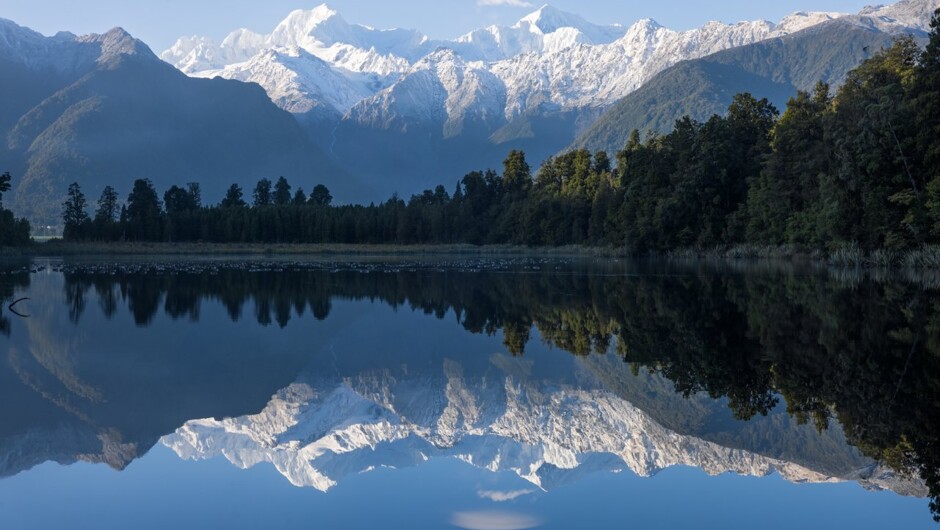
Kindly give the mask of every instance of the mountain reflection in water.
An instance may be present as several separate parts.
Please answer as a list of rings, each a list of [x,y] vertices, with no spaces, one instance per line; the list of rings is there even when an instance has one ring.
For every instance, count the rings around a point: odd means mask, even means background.
[[[269,462],[293,484],[327,491],[348,476],[380,467],[410,467],[438,457],[454,457],[493,471],[509,470],[541,489],[552,489],[597,471],[631,471],[644,477],[674,465],[696,466],[711,474],[727,472],[761,476],[774,472],[795,482],[858,481],[863,487],[937,499],[940,464],[940,296],[930,278],[908,278],[773,266],[733,269],[719,265],[521,260],[392,263],[130,262],[118,265],[59,263],[10,267],[0,278],[0,296],[30,296],[28,320],[0,313],[0,332],[7,347],[0,371],[2,402],[20,404],[0,411],[0,476],[12,476],[47,460],[104,462],[120,470],[160,441],[184,458],[201,459],[221,455],[242,468]],[[445,341],[420,324],[392,331],[379,317],[365,329],[354,315],[375,307],[413,310],[423,322],[450,322]],[[502,337],[503,353],[452,346],[477,333]],[[546,347],[571,353],[548,361],[525,352]],[[385,340],[397,332],[401,343]]]

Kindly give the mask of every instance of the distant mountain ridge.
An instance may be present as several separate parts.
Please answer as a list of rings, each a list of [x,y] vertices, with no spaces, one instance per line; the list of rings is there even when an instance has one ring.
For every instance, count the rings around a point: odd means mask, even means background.
[[[483,70],[493,74],[507,97],[504,108],[488,108],[510,120],[546,102],[561,108],[605,105],[617,100],[663,68],[679,60],[707,55],[720,50],[784,35],[845,15],[837,13],[793,13],[778,24],[762,21],[727,24],[712,21],[700,29],[678,32],[666,29],[648,18],[629,26],[601,26],[546,5],[511,26],[492,26],[469,33],[452,41],[434,41],[416,31],[398,29],[383,31],[347,23],[337,11],[324,4],[308,11],[294,11],[267,36],[242,29],[232,33],[219,45],[204,37],[182,38],[160,56],[189,74],[202,77],[255,78],[277,101],[287,92],[324,93],[323,87],[311,86],[319,80],[291,83],[277,71],[264,69],[285,56],[296,57],[298,47],[348,78],[349,85],[338,90],[355,92],[363,87],[362,76],[367,75],[372,96],[394,91],[394,85],[412,75],[428,70],[428,64],[445,63],[451,72],[437,72],[436,77],[454,93],[458,87],[446,81],[456,69]],[[480,102],[471,97],[447,107],[448,115]],[[388,98],[381,97],[359,99],[366,107]],[[895,23],[886,17],[880,23],[886,27]],[[330,94],[336,101],[351,99]],[[335,108],[341,113],[349,111],[342,105]],[[266,56],[268,62],[261,64],[261,56]]]
[[[0,109],[0,165],[14,174],[14,190],[6,203],[38,225],[57,224],[67,183],[78,181],[92,202],[105,184],[115,185],[123,196],[134,178],[152,178],[160,192],[172,184],[200,181],[207,202],[215,202],[233,181],[248,189],[260,178],[286,176],[295,187],[325,183],[340,202],[384,201],[395,191],[405,196],[442,183],[449,188],[469,170],[498,166],[510,149],[524,149],[533,167],[568,145],[615,149],[632,128],[661,130],[684,112],[700,117],[723,110],[732,93],[749,90],[782,104],[790,93],[820,79],[835,82],[866,56],[858,51],[880,47],[897,34],[923,32],[939,0],[906,0],[890,6],[865,8],[859,15],[799,12],[775,22],[712,23],[683,33],[669,30],[648,19],[629,26],[595,24],[546,5],[512,25],[478,29],[451,41],[437,41],[415,30],[379,30],[349,23],[328,6],[294,11],[266,35],[243,29],[233,32],[219,45],[204,37],[183,38],[160,56],[176,69],[159,60],[146,45],[120,30],[81,37],[65,32],[49,37],[0,19],[0,67],[5,72],[4,97]]]
[[[0,165],[15,175],[11,207],[39,225],[57,224],[66,187],[73,181],[80,184],[92,203],[105,185],[113,185],[122,195],[128,193],[134,178],[151,178],[161,193],[172,184],[200,181],[207,200],[217,201],[232,182],[248,187],[261,177],[276,178],[282,174],[310,188],[318,181],[327,184],[339,194],[359,188],[315,146],[289,113],[277,108],[258,86],[220,79],[206,80],[189,78],[156,57],[145,44],[118,28],[101,35],[76,36],[65,32],[49,38],[6,20],[0,20],[0,63],[4,71],[4,99],[0,107]]]
[[[715,114],[724,114],[734,95],[741,92],[748,92],[759,98],[766,97],[782,112],[789,98],[799,90],[810,91],[819,80],[836,87],[841,84],[850,70],[878,51],[889,46],[899,34],[911,34],[922,40],[925,32],[906,28],[893,32],[879,31],[867,16],[857,16],[830,21],[783,38],[769,40],[716,53],[703,58],[681,62],[661,72],[637,90],[616,103],[573,143],[571,147],[614,152],[623,148],[632,131],[663,133],[670,131],[677,120],[686,115],[703,122]]]
[[[279,106],[293,113],[310,132],[315,141],[339,163],[377,188],[379,201],[393,192],[412,193],[441,182],[453,182],[467,170],[496,165],[510,148],[525,148],[535,164],[571,142],[608,108],[675,63],[789,35],[836,19],[863,19],[873,30],[887,34],[925,29],[937,0],[906,0],[892,6],[868,7],[859,14],[797,12],[776,23],[757,21],[728,24],[713,21],[700,28],[677,33],[645,18],[630,26],[597,25],[547,5],[520,19],[515,25],[480,28],[451,41],[432,40],[416,30],[378,30],[350,23],[328,5],[293,12],[267,36],[240,28],[219,44],[199,36],[180,39],[160,56],[191,76],[235,79],[259,83]],[[363,144],[374,148],[369,158],[357,156]]]

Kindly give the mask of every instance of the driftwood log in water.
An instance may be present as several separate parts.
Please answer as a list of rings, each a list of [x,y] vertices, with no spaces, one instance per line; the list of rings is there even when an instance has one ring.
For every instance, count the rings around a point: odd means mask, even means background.
[[[24,297],[16,300],[12,302],[12,303],[8,305],[8,309],[13,313],[20,317],[27,318],[30,316],[17,311],[14,307],[19,303],[30,299],[28,297]]]

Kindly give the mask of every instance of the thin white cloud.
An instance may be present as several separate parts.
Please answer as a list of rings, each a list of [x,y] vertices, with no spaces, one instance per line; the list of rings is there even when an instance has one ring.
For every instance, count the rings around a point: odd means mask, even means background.
[[[501,6],[524,7],[533,7],[533,4],[527,1],[523,0],[477,0],[477,5],[484,6]]]
[[[476,511],[472,512],[455,512],[451,519],[451,525],[468,530],[521,530],[533,528],[541,525],[542,521],[532,516],[519,513],[496,511]]]
[[[524,489],[520,490],[505,491],[483,490],[477,492],[478,496],[496,502],[501,502],[510,501],[515,499],[535,492],[537,490],[531,489]]]

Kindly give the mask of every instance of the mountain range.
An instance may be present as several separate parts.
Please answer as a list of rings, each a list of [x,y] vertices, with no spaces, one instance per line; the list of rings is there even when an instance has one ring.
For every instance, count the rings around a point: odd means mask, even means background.
[[[701,28],[682,32],[668,30],[649,18],[628,26],[599,26],[546,5],[511,26],[490,26],[449,41],[434,41],[419,33],[401,30],[381,31],[347,23],[335,10],[323,5],[309,11],[295,10],[267,36],[242,29],[232,33],[219,45],[204,37],[182,38],[160,57],[195,77],[221,77],[253,81],[263,86],[278,105],[299,115],[321,106],[333,116],[373,127],[393,127],[396,120],[425,117],[439,120],[445,137],[459,131],[453,126],[472,117],[492,120],[490,127],[498,127],[530,112],[607,106],[626,96],[663,69],[682,60],[706,56],[719,51],[787,35],[835,19],[857,19],[878,30],[890,32],[911,27],[923,28],[925,20],[917,17],[900,17],[901,5],[867,10],[855,17],[836,13],[795,13],[776,24],[765,21],[730,23],[711,22]],[[412,107],[403,106],[410,94]]]
[[[523,148],[535,164],[575,141],[576,135],[589,129],[609,108],[675,64],[750,45],[797,39],[803,48],[817,48],[815,56],[788,51],[766,59],[770,70],[791,70],[803,62],[812,79],[790,81],[761,77],[761,84],[746,70],[718,74],[727,87],[704,86],[703,91],[739,92],[741,87],[767,93],[782,106],[795,91],[819,80],[836,83],[864,58],[859,49],[877,50],[899,33],[924,33],[937,0],[907,0],[891,6],[866,8],[857,15],[822,12],[797,12],[776,23],[757,21],[728,24],[713,21],[698,29],[674,32],[647,18],[628,26],[601,26],[546,5],[510,26],[489,26],[448,41],[435,41],[416,31],[383,31],[348,23],[338,12],[324,4],[309,11],[295,10],[267,36],[241,28],[217,44],[205,37],[182,38],[160,56],[192,76],[236,79],[259,83],[279,106],[295,114],[316,140],[351,172],[374,184],[383,199],[392,192],[411,193],[442,182],[452,182],[470,170],[497,165],[511,148]],[[686,102],[676,110],[723,111],[731,97],[717,97],[722,104],[699,106],[682,84],[674,99]],[[673,111],[654,123],[640,125],[658,130],[682,115]],[[356,156],[365,144],[370,150],[370,157]],[[658,82],[650,90],[663,95],[664,87]],[[838,42],[845,31],[859,37]],[[585,139],[580,144],[597,144]]]
[[[889,46],[901,34],[911,34],[922,45],[926,39],[926,34],[917,27],[897,28],[879,28],[875,20],[865,16],[852,16],[829,21],[788,36],[726,50],[698,59],[681,62],[659,73],[635,91],[616,102],[575,141],[573,147],[614,152],[623,147],[632,131],[663,133],[670,132],[676,120],[687,115],[702,122],[715,114],[724,114],[735,93],[748,92],[758,97],[766,97],[782,112],[786,107],[787,100],[799,90],[812,91],[817,82],[822,81],[834,87],[841,85],[849,71],[879,50]]]
[[[222,79],[193,79],[157,58],[145,44],[118,28],[101,35],[76,36],[65,32],[49,38],[5,20],[0,20],[0,64],[4,73],[4,96],[0,111],[0,165],[15,175],[12,206],[20,214],[42,224],[56,224],[59,218],[64,191],[71,182],[79,182],[92,203],[107,184],[127,194],[134,178],[151,178],[160,193],[171,185],[199,181],[207,197],[220,197],[232,182],[251,187],[257,179],[285,174],[313,182],[315,178],[340,193],[362,189],[322,153],[288,112],[276,107],[259,86]]]
[[[905,0],[893,5],[866,8],[859,13],[797,12],[779,21],[713,22],[689,31],[672,31],[647,18],[628,25],[598,25],[546,5],[509,26],[489,26],[451,40],[435,40],[414,29],[381,30],[350,23],[328,5],[293,12],[267,34],[239,28],[218,43],[204,36],[183,37],[157,58],[146,45],[121,30],[81,37],[66,32],[49,37],[0,19],[0,61],[7,75],[4,103],[0,105],[0,164],[18,176],[11,205],[18,214],[54,225],[67,183],[77,180],[93,198],[106,183],[126,192],[133,178],[150,177],[159,189],[193,180],[201,182],[206,199],[215,202],[232,182],[251,187],[258,178],[285,175],[296,186],[327,185],[340,202],[381,201],[396,191],[405,196],[444,182],[450,187],[467,171],[498,166],[509,149],[524,149],[533,165],[569,146],[616,150],[632,129],[663,131],[684,113],[700,119],[724,110],[732,94],[747,90],[783,106],[790,95],[821,80],[838,85],[852,67],[900,34],[924,35],[939,0]]]

